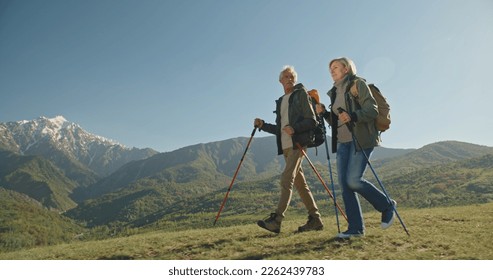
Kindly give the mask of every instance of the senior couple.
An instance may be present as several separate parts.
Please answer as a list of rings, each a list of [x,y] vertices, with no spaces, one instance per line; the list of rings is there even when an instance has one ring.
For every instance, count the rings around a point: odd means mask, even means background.
[[[285,160],[285,167],[280,180],[281,191],[277,209],[266,218],[257,222],[258,226],[275,233],[280,233],[282,223],[290,202],[294,186],[299,194],[308,212],[308,221],[297,229],[300,232],[320,230],[324,227],[319,210],[305,178],[302,168],[303,153],[298,147],[306,151],[309,140],[310,131],[317,125],[315,114],[321,115],[328,122],[332,129],[332,152],[336,153],[338,180],[341,190],[348,222],[348,229],[338,234],[337,238],[363,237],[365,233],[365,227],[360,204],[358,194],[369,202],[377,211],[381,212],[381,226],[384,230],[392,225],[394,218],[394,208],[396,204],[395,200],[390,200],[378,189],[374,185],[363,178],[367,164],[367,160],[363,152],[370,158],[375,146],[379,146],[380,140],[379,134],[374,124],[374,120],[378,114],[377,104],[364,80],[356,75],[356,68],[354,62],[347,58],[343,57],[331,60],[328,66],[334,84],[327,94],[330,100],[330,105],[328,109],[322,104],[317,104],[315,112],[310,102],[307,91],[301,83],[297,83],[297,74],[293,66],[286,66],[280,71],[279,80],[285,93],[276,102],[276,116],[275,123],[268,123],[258,117],[254,121],[254,126],[260,130],[276,135],[278,154],[283,156]],[[348,92],[350,83],[357,87],[358,96],[354,96]],[[355,144],[353,136],[357,139],[360,145]]]

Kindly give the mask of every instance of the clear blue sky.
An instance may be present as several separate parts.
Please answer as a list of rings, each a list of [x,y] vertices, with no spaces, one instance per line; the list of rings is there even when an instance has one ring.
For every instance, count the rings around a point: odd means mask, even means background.
[[[332,58],[347,56],[355,61],[359,75],[378,85],[391,102],[393,125],[383,136],[383,146],[397,148],[417,148],[441,140],[455,140],[493,146],[492,94],[491,77],[493,62],[493,0],[336,1],[194,0],[157,1],[143,0],[26,0],[18,1],[0,0],[0,122],[35,119],[40,116],[53,117],[61,115],[92,133],[112,139],[130,147],[150,147],[163,152],[194,144],[250,135],[255,116],[274,122],[274,102],[283,92],[277,76],[285,64],[294,65],[299,75],[299,82],[322,93],[322,101],[329,102],[325,94],[332,84],[327,65]]]

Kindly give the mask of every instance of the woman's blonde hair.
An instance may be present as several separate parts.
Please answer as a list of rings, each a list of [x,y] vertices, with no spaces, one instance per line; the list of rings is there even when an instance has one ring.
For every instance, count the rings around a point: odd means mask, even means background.
[[[329,69],[333,63],[337,61],[338,62],[348,69],[348,74],[351,75],[355,75],[357,74],[357,70],[355,65],[353,61],[350,59],[346,57],[342,57],[334,59],[329,63]]]

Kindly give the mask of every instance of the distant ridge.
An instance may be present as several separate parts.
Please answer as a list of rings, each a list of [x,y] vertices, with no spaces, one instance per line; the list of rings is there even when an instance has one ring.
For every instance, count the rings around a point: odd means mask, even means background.
[[[40,117],[35,120],[0,123],[0,148],[24,155],[37,155],[42,156],[52,161],[65,171],[68,177],[83,185],[86,184],[79,179],[86,173],[92,173],[96,176],[106,176],[128,162],[149,157],[157,153],[151,149],[128,148],[112,140],[87,132],[77,124],[66,120],[63,116],[57,116],[53,118]]]
[[[388,158],[381,161],[378,164],[382,166],[382,173],[387,174],[401,174],[411,172],[417,170],[434,166],[472,158],[480,157],[484,155],[493,154],[493,147],[491,147],[463,142],[457,141],[442,141],[426,145],[419,149],[410,152],[404,155],[392,158]]]
[[[142,221],[151,221],[157,218],[175,214],[186,215],[192,212],[209,211],[213,210],[231,179],[246,145],[248,138],[235,138],[221,141],[190,146],[171,152],[158,154],[148,159],[132,162],[95,184],[87,188],[87,202],[81,202],[79,206],[67,213],[71,217],[87,221],[92,225],[100,225],[110,223],[142,224]],[[244,209],[249,212],[254,208],[264,208],[267,201],[276,199],[271,195],[276,193],[277,185],[271,183],[277,181],[282,168],[282,158],[276,155],[274,138],[256,138],[245,157],[235,185],[242,185],[241,189],[235,189],[235,192],[240,192],[244,204],[234,210]],[[478,157],[487,153],[493,153],[493,148],[453,141],[447,141],[428,145],[420,149],[403,151],[399,148],[392,157],[392,149],[384,150],[387,156],[375,161],[375,166],[381,178],[385,179],[403,176],[410,172],[441,164]],[[327,165],[322,164],[326,154],[321,155],[319,150],[319,156],[313,156],[323,177],[327,179]],[[305,162],[304,172],[311,184],[320,184]],[[269,199],[255,200],[256,195],[264,197],[268,195]],[[156,206],[142,209],[141,204]],[[370,172],[366,178],[373,180]],[[326,193],[316,194],[325,197]],[[233,195],[231,203],[236,199]],[[144,211],[136,211],[137,207]],[[105,213],[104,217],[97,213]],[[430,153],[436,156],[430,158]],[[111,211],[112,215],[105,215]],[[393,184],[390,188],[398,185]]]

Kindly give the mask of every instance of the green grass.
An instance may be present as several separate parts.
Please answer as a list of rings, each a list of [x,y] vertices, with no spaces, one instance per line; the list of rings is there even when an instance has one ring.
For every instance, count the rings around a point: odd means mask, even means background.
[[[380,216],[375,210],[365,214],[367,233],[364,238],[341,241],[333,238],[337,232],[334,217],[324,217],[325,229],[317,232],[295,233],[297,227],[306,221],[303,217],[288,214],[283,225],[281,235],[272,234],[256,226],[255,222],[259,217],[251,217],[252,223],[248,225],[221,227],[176,231],[160,230],[129,236],[97,241],[77,241],[67,244],[43,247],[0,254],[0,259],[13,260],[32,260],[73,259],[81,260],[92,259],[111,259],[208,260],[231,259],[239,260],[258,259],[290,260],[339,259],[360,259],[448,260],[463,259],[474,259],[489,260],[493,259],[493,203],[476,205],[442,208],[420,209],[398,209],[399,213],[408,227],[411,237],[407,236],[397,219],[392,227],[384,231],[379,228]],[[342,225],[344,231],[346,225],[344,221]]]

